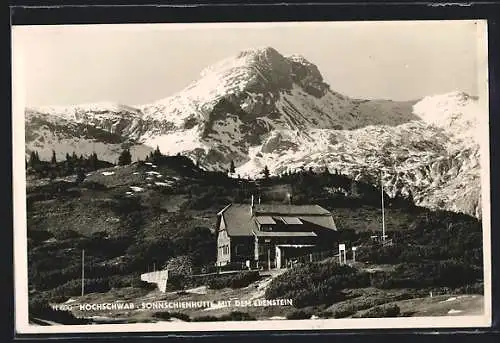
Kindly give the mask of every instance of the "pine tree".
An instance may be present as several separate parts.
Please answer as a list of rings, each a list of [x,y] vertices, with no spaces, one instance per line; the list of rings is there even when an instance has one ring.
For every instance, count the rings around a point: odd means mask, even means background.
[[[38,155],[39,154],[35,151],[32,151],[30,154],[29,162],[29,166],[33,168],[38,165],[40,161]]]
[[[119,157],[118,161],[118,165],[127,165],[131,163],[132,158],[129,150],[128,149],[124,149],[126,150],[123,150]]]
[[[88,160],[89,168],[94,171],[97,169],[97,164],[98,160],[97,155],[94,151],[90,156]]]
[[[52,150],[52,153],[51,164],[56,165],[57,163],[56,155],[55,150]]]
[[[70,157],[69,153],[66,153],[66,161],[70,161],[71,159],[71,155]]]
[[[412,190],[408,190],[408,194],[406,198],[407,202],[409,207],[411,208],[415,207],[415,204],[413,195],[411,191]]]
[[[232,175],[233,174],[235,173],[235,165],[233,160],[231,160],[229,171]]]
[[[269,178],[270,172],[267,166],[268,165],[266,165],[263,170],[262,172],[264,176],[266,179]]]
[[[163,156],[158,145],[157,145],[156,149],[151,154],[151,162],[155,163],[156,165],[159,161],[160,162],[162,156]]]
[[[83,182],[86,176],[85,172],[84,172],[83,168],[78,168],[77,173],[77,175],[76,182],[80,183]]]

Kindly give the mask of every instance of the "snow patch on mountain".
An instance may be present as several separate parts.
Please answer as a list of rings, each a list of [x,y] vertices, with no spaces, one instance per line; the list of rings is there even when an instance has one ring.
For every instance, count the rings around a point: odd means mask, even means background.
[[[476,142],[479,142],[480,133],[478,130],[480,121],[486,121],[488,113],[481,108],[478,98],[474,97],[462,92],[457,91],[439,95],[426,97],[413,106],[413,112],[423,120],[430,124],[444,129],[455,138],[462,141],[466,141],[471,139]]]
[[[201,149],[205,150],[206,148],[200,139],[199,134],[199,127],[195,127],[190,130],[176,131],[159,136],[149,136],[143,137],[143,143],[148,146],[153,147],[160,146],[163,154],[172,155],[197,149]]]

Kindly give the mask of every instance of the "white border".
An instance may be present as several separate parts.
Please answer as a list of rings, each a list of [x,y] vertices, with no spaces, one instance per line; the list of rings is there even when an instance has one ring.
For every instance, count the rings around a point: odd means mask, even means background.
[[[483,237],[484,274],[484,314],[476,316],[421,317],[358,319],[293,320],[229,322],[187,322],[132,324],[67,325],[49,326],[37,326],[28,324],[27,244],[26,223],[26,192],[25,165],[24,91],[23,58],[22,47],[16,39],[16,31],[23,28],[12,27],[12,73],[13,115],[12,119],[13,139],[13,198],[14,220],[15,329],[17,334],[88,333],[159,332],[176,332],[290,330],[361,329],[450,328],[491,327],[491,302],[490,191],[489,138],[489,117],[481,121],[484,141],[481,142],[481,170]],[[179,30],[190,29],[216,29],[250,27],[254,28],[283,27],[296,25],[311,26],[367,24],[368,22],[335,22],[331,23],[321,22],[289,22],[285,23],[228,23],[206,24],[128,24],[110,25],[118,30],[157,29]],[[485,113],[489,114],[488,85],[487,20],[474,20],[477,25],[478,58],[477,59],[479,96]],[[370,23],[401,24],[401,20],[388,22],[369,22]],[[103,25],[88,25],[86,29],[100,29]],[[421,23],[425,21],[411,21],[412,24]],[[81,26],[69,25],[65,27],[77,27],[81,30]],[[58,28],[55,24],[47,28]]]

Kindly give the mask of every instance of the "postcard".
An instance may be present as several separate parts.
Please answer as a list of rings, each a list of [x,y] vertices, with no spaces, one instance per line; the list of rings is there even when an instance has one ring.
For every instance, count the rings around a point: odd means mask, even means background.
[[[256,23],[71,25],[12,26],[15,310],[16,332],[23,334],[107,332],[165,332],[486,327],[491,325],[490,193],[487,31],[485,20],[448,21],[375,21]]]

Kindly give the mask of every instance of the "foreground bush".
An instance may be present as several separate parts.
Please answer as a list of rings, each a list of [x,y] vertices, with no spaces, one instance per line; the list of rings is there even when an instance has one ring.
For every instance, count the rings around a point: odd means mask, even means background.
[[[358,317],[361,318],[377,318],[392,317],[396,317],[400,316],[400,310],[399,306],[395,305],[388,305],[384,306],[377,306],[367,311]]]
[[[169,320],[173,318],[176,318],[186,322],[192,321],[191,320],[189,316],[189,315],[183,313],[177,312],[155,312],[153,315],[153,317],[165,320]]]
[[[266,290],[265,296],[267,299],[280,298],[286,298],[293,299],[294,306],[299,308],[313,305],[326,304],[328,305],[345,299],[345,295],[340,290],[347,288],[358,288],[370,286],[370,278],[368,273],[360,272],[356,269],[348,266],[342,266],[332,263],[310,263],[289,270],[272,281]]]
[[[296,310],[298,311],[293,311],[287,314],[286,317],[287,319],[291,320],[310,319],[312,315],[310,313],[303,310]]]
[[[235,289],[236,288],[241,288],[245,287],[260,279],[260,275],[258,271],[244,271],[246,272],[235,273],[237,274],[222,275],[212,278],[208,283],[208,287],[214,289],[231,288]]]
[[[215,321],[251,321],[256,320],[256,318],[244,312],[234,311],[231,313],[217,317],[218,316],[201,316],[193,318],[192,321],[196,322]]]
[[[179,275],[177,274],[169,278],[167,285],[168,290],[178,290],[197,287],[205,285],[212,289],[232,288],[234,289],[246,287],[252,283],[260,279],[260,275],[258,271],[243,271],[238,273],[226,274],[210,274],[202,276],[191,276]]]
[[[397,288],[419,288],[442,287],[461,288],[470,290],[475,288],[471,287],[468,288],[465,286],[477,284],[482,278],[482,270],[474,266],[451,260],[443,261],[423,261],[419,263],[405,263],[397,265],[394,271],[386,272],[379,272],[371,275],[371,286],[384,289]]]

